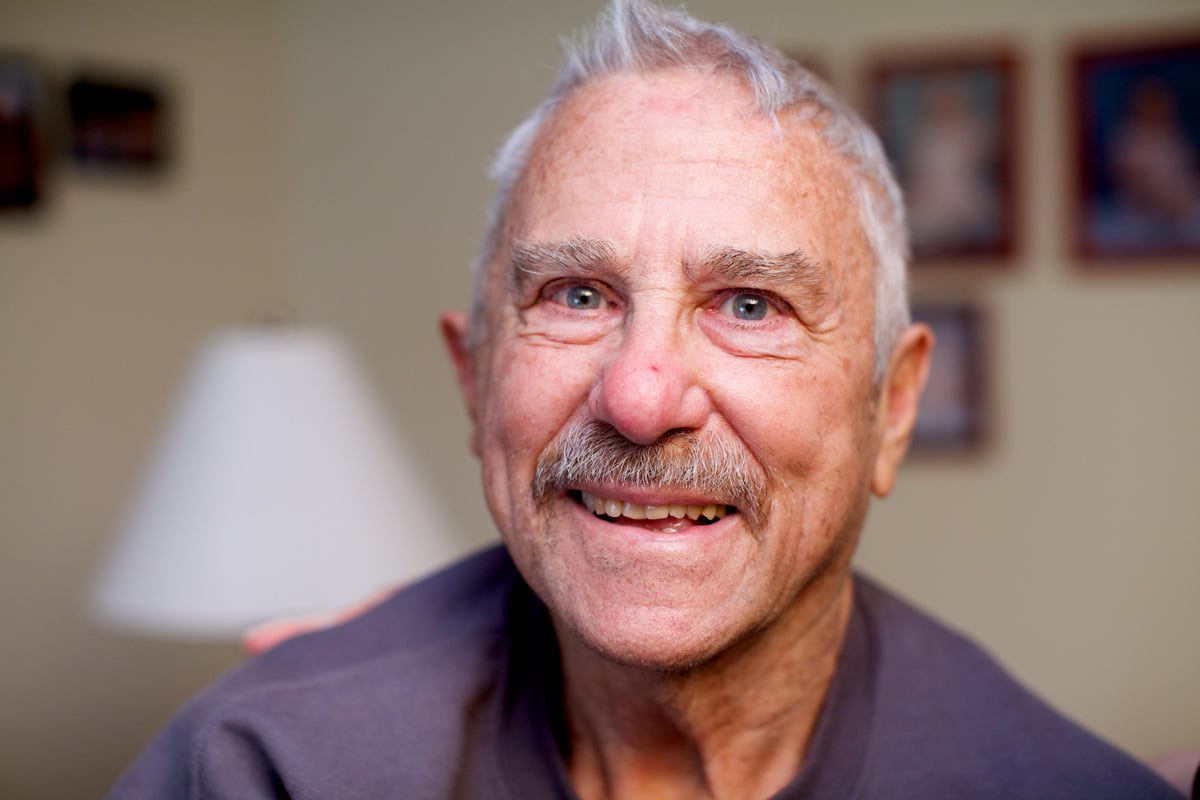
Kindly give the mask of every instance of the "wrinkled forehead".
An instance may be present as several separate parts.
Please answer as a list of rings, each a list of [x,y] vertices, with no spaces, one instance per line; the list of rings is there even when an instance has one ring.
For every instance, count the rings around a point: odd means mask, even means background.
[[[534,141],[526,168],[514,188],[498,257],[507,262],[512,241],[561,241],[578,236],[593,237],[599,232],[582,228],[609,225],[605,238],[622,240],[620,223],[663,233],[653,243],[665,246],[664,237],[688,238],[698,248],[729,247],[768,252],[792,252],[802,244],[822,250],[818,255],[844,265],[859,260],[865,243],[858,217],[849,163],[826,144],[811,119],[799,113],[782,113],[778,119],[757,112],[751,93],[734,78],[689,70],[672,70],[647,74],[620,74],[599,80],[572,93],[544,124]],[[683,223],[671,217],[685,217],[693,229],[682,231]],[[625,216],[614,220],[615,209]]]
[[[591,149],[617,146],[630,141],[645,145],[691,143],[709,143],[723,136],[745,146],[766,146],[780,141],[773,120],[757,111],[752,94],[741,82],[733,77],[690,69],[673,69],[644,73],[617,73],[581,86],[564,99],[546,121],[536,139],[530,168],[539,163],[552,168],[560,159],[585,157]]]
[[[745,180],[761,179],[783,188],[800,171],[811,172],[818,166],[842,173],[848,165],[821,139],[811,115],[800,109],[770,116],[759,111],[748,88],[736,77],[693,70],[674,69],[647,73],[618,73],[587,84],[569,94],[547,119],[534,139],[526,166],[516,185],[515,198],[518,202],[530,192],[545,188],[547,179],[559,179],[579,169],[615,167],[635,158],[642,168],[654,161],[675,162],[691,161],[708,169],[742,168]]]

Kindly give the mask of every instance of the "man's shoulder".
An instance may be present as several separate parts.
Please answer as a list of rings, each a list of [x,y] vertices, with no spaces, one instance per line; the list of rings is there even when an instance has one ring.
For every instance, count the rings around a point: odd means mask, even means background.
[[[507,642],[507,608],[517,574],[502,547],[472,557],[403,590],[370,611],[337,627],[295,637],[236,669],[190,703],[156,739],[114,790],[112,797],[223,797],[222,786],[237,787],[238,796],[276,797],[275,784],[299,781],[303,785],[287,787],[289,795],[381,797],[399,788],[419,793],[440,791],[453,772],[443,766],[455,762],[481,698],[495,691]]]
[[[1060,714],[1024,687],[978,645],[860,575],[855,588],[872,640],[876,691],[869,758],[872,768],[867,780],[895,791],[937,782],[941,789],[960,797],[1154,797],[1173,798],[1178,796],[1143,765]]]
[[[379,604],[341,624],[295,637],[269,650],[231,674],[219,687],[229,688],[256,683],[286,681],[302,676],[312,677],[349,667],[359,669],[378,659],[406,658],[438,646],[451,646],[462,639],[488,635],[504,628],[506,601],[518,576],[506,550],[498,545],[472,555],[398,591]]]

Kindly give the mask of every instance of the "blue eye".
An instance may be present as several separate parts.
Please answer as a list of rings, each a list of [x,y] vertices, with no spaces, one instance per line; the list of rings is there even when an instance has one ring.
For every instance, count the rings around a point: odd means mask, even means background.
[[[768,300],[761,295],[749,293],[739,293],[730,296],[721,303],[721,311],[740,320],[757,321],[765,319],[773,310]]]
[[[606,301],[602,294],[594,288],[586,285],[572,285],[555,292],[550,299],[555,302],[575,310],[596,310],[602,308]]]

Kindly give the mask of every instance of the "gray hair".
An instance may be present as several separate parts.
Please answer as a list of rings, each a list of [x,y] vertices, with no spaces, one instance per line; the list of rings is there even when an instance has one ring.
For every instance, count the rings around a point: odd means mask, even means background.
[[[756,534],[764,529],[771,510],[764,469],[749,457],[745,448],[731,434],[708,431],[672,430],[646,447],[632,442],[610,425],[593,419],[573,423],[543,451],[537,462],[533,484],[533,496],[542,506],[574,485],[613,482],[623,485],[696,491],[719,502],[735,506]]]
[[[611,0],[587,37],[567,45],[566,59],[550,95],[512,132],[497,154],[490,173],[497,185],[482,246],[475,262],[475,285],[468,345],[473,347],[483,339],[483,303],[488,266],[501,247],[515,188],[529,163],[533,141],[554,112],[575,90],[604,77],[620,73],[644,73],[677,68],[700,69],[739,77],[753,94],[757,111],[776,122],[784,110],[814,124],[826,145],[849,160],[862,228],[875,257],[875,304],[874,337],[876,383],[882,380],[892,350],[910,319],[907,295],[908,241],[901,195],[877,136],[826,84],[803,67],[758,40],[722,25],[700,22],[681,10],[660,8],[643,0]]]

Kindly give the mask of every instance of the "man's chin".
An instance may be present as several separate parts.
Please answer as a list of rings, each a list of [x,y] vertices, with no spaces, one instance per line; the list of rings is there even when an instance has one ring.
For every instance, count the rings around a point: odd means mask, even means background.
[[[762,542],[750,533],[737,510],[705,524],[685,519],[678,531],[639,521],[601,519],[576,501],[563,496],[548,505],[540,536],[515,537],[507,543],[520,570],[552,613],[561,640],[569,638],[584,651],[615,664],[661,671],[689,670],[715,657],[756,626],[755,609],[768,613],[771,602],[758,580],[748,584],[746,576],[761,574]]]
[[[640,670],[667,673],[683,673],[695,670],[711,662],[731,647],[738,638],[737,631],[716,626],[710,615],[695,610],[655,609],[609,609],[606,614],[582,620],[563,620],[556,615],[556,627],[566,657],[598,658],[612,665]]]

